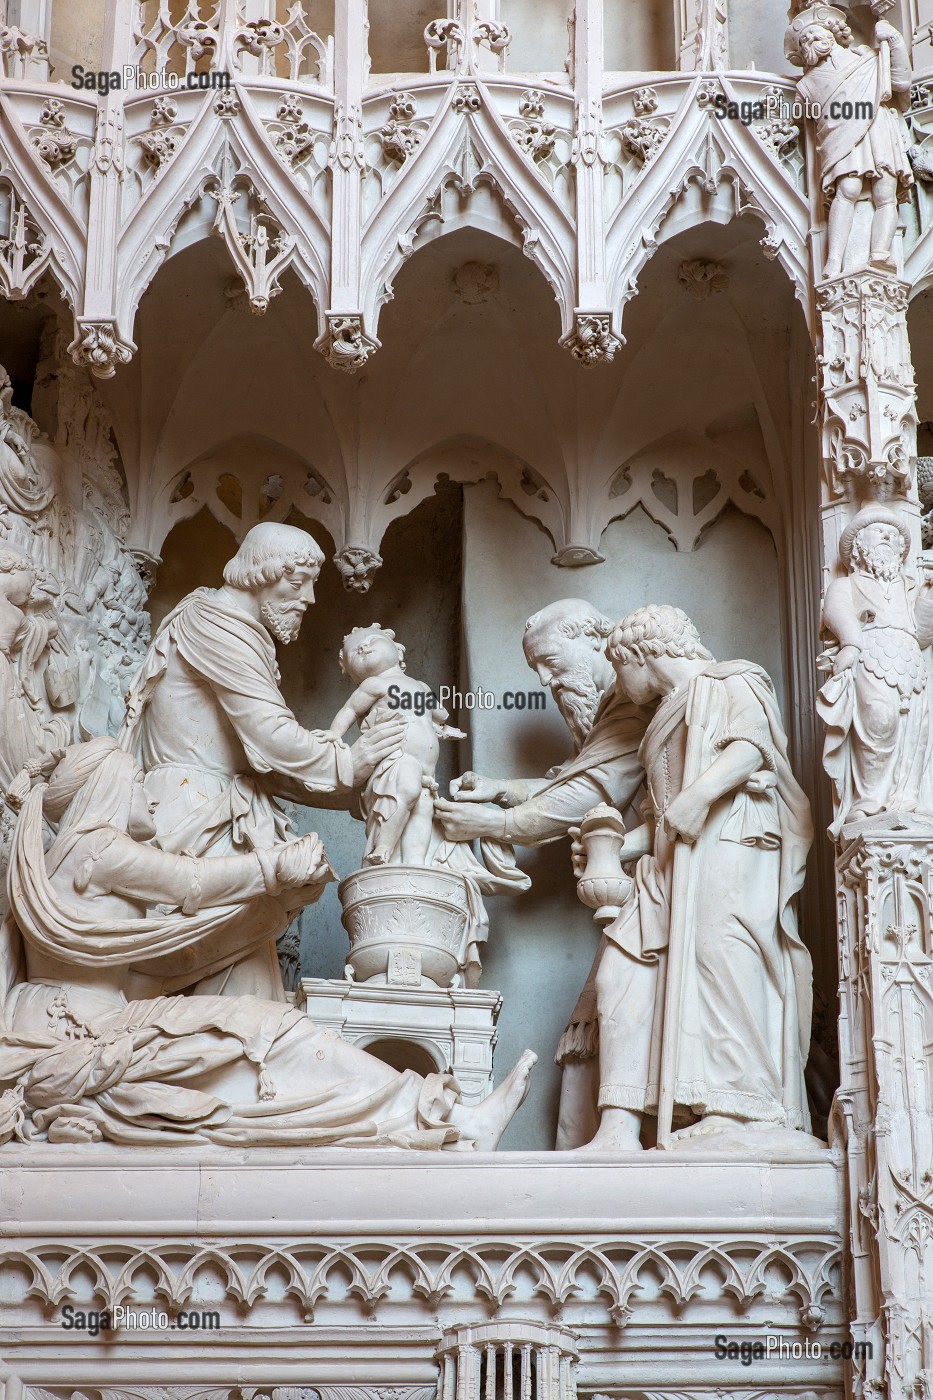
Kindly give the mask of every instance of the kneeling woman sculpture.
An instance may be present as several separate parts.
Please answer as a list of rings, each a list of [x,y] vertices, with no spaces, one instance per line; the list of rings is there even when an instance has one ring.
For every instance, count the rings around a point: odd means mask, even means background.
[[[287,1005],[251,996],[161,996],[127,1001],[125,987],[164,986],[167,971],[191,961],[223,964],[234,944],[243,949],[264,938],[283,910],[312,903],[332,874],[314,835],[261,852],[202,860],[166,853],[147,843],[155,833],[152,812],[135,759],[106,738],[68,749],[48,785],[35,786],[25,801],[14,837],[8,879],[10,910],[2,929],[4,985],[0,1020],[0,1138],[154,1145],[195,1141],[229,1144],[382,1145],[492,1149],[526,1093],[534,1055],[526,1052],[496,1092],[475,1108],[461,1105],[452,1076],[399,1073]],[[43,851],[43,816],[60,826],[47,854]]]

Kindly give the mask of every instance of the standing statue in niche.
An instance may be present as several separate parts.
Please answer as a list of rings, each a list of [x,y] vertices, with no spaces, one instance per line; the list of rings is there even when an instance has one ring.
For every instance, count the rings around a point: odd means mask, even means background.
[[[909,103],[911,72],[906,45],[898,30],[882,19],[876,19],[874,30],[875,47],[852,45],[852,34],[843,11],[830,4],[812,4],[796,15],[785,33],[785,53],[790,62],[807,70],[797,85],[799,95],[820,114],[813,118],[821,186],[828,208],[825,277],[840,276],[849,247],[856,206],[861,199],[870,199],[873,207],[869,259],[872,266],[885,272],[897,272],[892,248],[898,220],[898,204],[906,201],[914,179],[908,157],[908,136],[901,113]],[[876,1],[873,12],[888,8]]]
[[[363,865],[422,864],[427,859],[433,816],[433,799],[438,790],[435,775],[440,739],[466,738],[464,732],[447,725],[448,713],[438,704],[428,684],[405,675],[404,646],[396,642],[394,633],[377,625],[354,629],[344,640],[340,655],[341,668],[357,687],[330,725],[330,733],[340,739],[355,722],[362,728],[387,700],[390,709],[402,712],[407,726],[399,754],[381,761],[368,780],[361,802],[367,833]]]
[[[376,717],[351,748],[327,732],[305,729],[291,712],[280,691],[274,643],[288,644],[297,637],[304,613],[310,604],[324,555],[308,533],[283,524],[264,523],[251,528],[225,569],[223,588],[194,590],[165,618],[129,691],[124,736],[146,773],[147,791],[158,801],[158,837],[164,849],[202,855],[245,851],[286,839],[289,828],[280,797],[309,805],[348,805],[352,793],[380,763],[396,754],[406,726],[399,715]],[[194,986],[197,992],[234,995],[246,992],[285,1000],[274,937],[247,957],[232,955],[226,967]]]
[[[197,1142],[300,1145],[356,1144],[493,1149],[526,1094],[534,1055],[526,1051],[500,1087],[477,1108],[460,1105],[458,1086],[450,1075],[399,1073],[285,1004],[255,997],[165,996],[128,1002],[123,992],[128,967],[176,969],[193,949],[206,962],[220,925],[229,926],[226,938],[248,949],[279,923],[283,908],[312,902],[332,875],[316,835],[236,854],[202,859],[165,852],[153,845],[156,806],[131,755],[106,738],[70,748],[50,778],[28,793],[15,833],[8,883],[11,910],[0,935],[0,1140],[164,1144]],[[43,822],[59,824],[48,853],[43,849]]]
[[[551,603],[526,620],[522,641],[526,662],[552,694],[573,741],[573,755],[539,778],[488,777],[468,771],[451,785],[452,800],[435,803],[439,822],[451,842],[500,837],[521,846],[535,847],[564,839],[592,807],[606,803],[625,813],[645,778],[638,752],[652,709],[634,704],[619,686],[604,648],[613,626],[591,602],[572,598]],[[556,1149],[573,1149],[589,1141],[597,1129],[598,1030],[595,981],[602,950],[601,944],[558,1046],[555,1059],[563,1069]]]
[[[885,506],[871,506],[860,511],[841,534],[839,556],[846,573],[830,583],[823,606],[822,629],[831,644],[821,660],[832,671],[818,695],[818,711],[827,729],[823,763],[834,785],[837,813],[830,833],[837,838],[844,825],[888,812],[930,811],[929,770],[933,749],[930,720],[928,673],[923,651],[933,643],[933,591],[928,584],[913,599],[903,567],[910,551],[910,534],[901,519]]]
[[[770,678],[750,661],[715,662],[686,614],[675,607],[652,605],[633,612],[614,628],[607,650],[622,689],[638,704],[658,703],[641,748],[649,790],[645,823],[626,833],[619,857],[621,866],[634,864],[634,890],[605,931],[606,942],[595,982],[599,1023],[600,1123],[592,1148],[638,1149],[644,1113],[658,1115],[660,1143],[677,1117],[686,1136],[761,1126],[809,1129],[804,1073],[811,1021],[811,962],[797,932],[793,899],[802,886],[812,833],[808,801],[790,771],[783,727]],[[583,874],[580,849],[574,853],[578,877]]]

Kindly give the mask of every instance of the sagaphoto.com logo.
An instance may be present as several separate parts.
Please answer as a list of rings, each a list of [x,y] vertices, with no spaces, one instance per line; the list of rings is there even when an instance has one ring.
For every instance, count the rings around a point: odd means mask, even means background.
[[[193,1332],[218,1331],[221,1327],[220,1312],[215,1310],[183,1310],[173,1314],[158,1308],[136,1308],[119,1305],[103,1310],[77,1308],[69,1303],[62,1306],[59,1324],[62,1329],[89,1338],[95,1338],[103,1334],[137,1331],[159,1332],[164,1331]]]

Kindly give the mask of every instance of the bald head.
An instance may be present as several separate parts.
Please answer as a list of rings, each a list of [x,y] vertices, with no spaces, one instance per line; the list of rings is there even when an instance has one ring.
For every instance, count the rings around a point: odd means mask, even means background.
[[[574,598],[557,601],[536,612],[525,624],[523,646],[527,662],[536,672],[542,685],[551,688],[560,711],[579,746],[592,726],[600,695],[612,678],[612,668],[605,655],[606,640],[612,630],[612,624],[588,601]]]

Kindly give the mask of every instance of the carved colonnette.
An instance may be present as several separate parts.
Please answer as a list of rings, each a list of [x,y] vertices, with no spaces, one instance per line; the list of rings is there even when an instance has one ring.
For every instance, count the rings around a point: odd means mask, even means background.
[[[816,114],[806,123],[816,179],[812,194],[819,344],[818,403],[823,455],[822,507],[824,568],[822,687],[817,705],[827,727],[823,762],[832,781],[835,811],[840,1010],[840,1082],[831,1128],[847,1153],[852,1337],[864,1352],[848,1365],[847,1388],[852,1395],[900,1400],[926,1392],[930,1376],[928,1243],[933,1226],[928,1186],[930,1173],[930,884],[929,593],[918,559],[915,388],[907,326],[908,282],[903,279],[896,236],[898,204],[907,200],[912,181],[902,118],[911,76],[904,39],[888,22],[889,4],[876,0],[856,38],[847,12],[830,5],[799,6],[786,35],[786,53],[806,74],[798,87]],[[860,82],[880,72],[880,102],[861,120],[831,118],[827,83],[852,98]],[[883,178],[864,184],[858,154],[869,130],[883,156]]]

